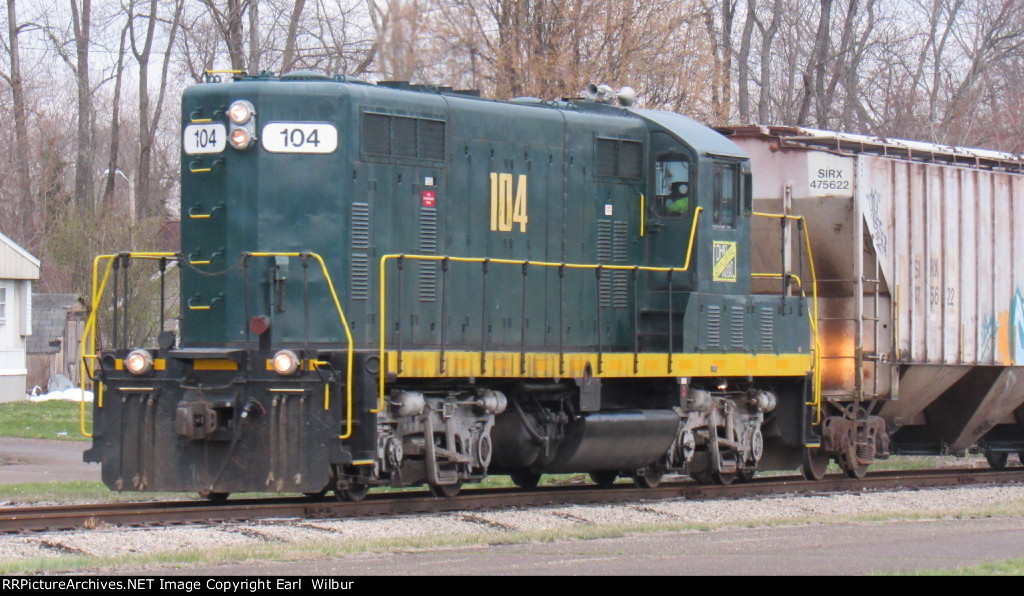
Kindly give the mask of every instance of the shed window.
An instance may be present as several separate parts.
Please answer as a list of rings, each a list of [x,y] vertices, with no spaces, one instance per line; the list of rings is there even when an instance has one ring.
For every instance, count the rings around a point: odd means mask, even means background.
[[[6,316],[7,294],[7,288],[0,288],[0,324],[6,323]]]

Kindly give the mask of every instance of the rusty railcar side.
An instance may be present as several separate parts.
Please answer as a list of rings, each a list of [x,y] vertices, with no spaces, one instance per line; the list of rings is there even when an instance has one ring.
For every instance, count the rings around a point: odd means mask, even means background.
[[[810,229],[811,249],[819,279],[824,395],[834,404],[855,404],[885,420],[894,453],[962,453],[976,447],[998,462],[1024,446],[1024,235],[1014,232],[1024,228],[1024,160],[1013,154],[789,127],[736,127],[725,131],[752,156],[755,211],[804,215]],[[792,271],[800,267],[800,248],[775,221],[765,220],[755,227],[753,245],[789,243]],[[752,265],[755,271],[769,268],[776,252],[753,251],[765,260]]]

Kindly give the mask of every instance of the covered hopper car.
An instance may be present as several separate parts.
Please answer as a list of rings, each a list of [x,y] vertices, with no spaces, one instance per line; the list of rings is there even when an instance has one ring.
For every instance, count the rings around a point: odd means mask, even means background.
[[[1024,182],[1015,156],[901,149],[889,142],[799,129],[738,128],[716,132],[678,114],[631,108],[631,93],[592,86],[578,99],[492,101],[451,90],[294,73],[210,79],[187,90],[182,100],[181,247],[175,253],[126,253],[98,257],[85,367],[95,385],[92,444],[84,459],[102,463],[103,481],[114,490],[198,492],[216,500],[235,492],[295,492],[360,500],[372,486],[425,485],[448,497],[488,475],[507,474],[521,487],[534,487],[543,473],[585,472],[601,485],[629,476],[640,486],[656,486],[667,473],[685,473],[701,482],[728,483],[766,469],[796,469],[818,477],[832,458],[852,477],[889,453],[959,453],[982,448],[997,467],[1024,448],[1022,359],[1020,275],[1024,242],[1012,237],[1013,217],[1024,213]],[[180,270],[180,318],[164,321],[157,345],[129,345],[124,285],[130,271],[151,265],[161,279],[171,265]]]

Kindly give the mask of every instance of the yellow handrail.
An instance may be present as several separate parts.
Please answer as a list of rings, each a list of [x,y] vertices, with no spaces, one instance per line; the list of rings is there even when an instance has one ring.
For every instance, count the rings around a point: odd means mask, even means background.
[[[640,237],[644,237],[645,233],[646,206],[645,203],[645,195],[641,193],[640,198]]]
[[[84,365],[80,371],[80,379],[82,387],[82,396],[80,410],[80,430],[85,437],[93,437],[85,429],[85,411],[84,390],[86,373],[91,379],[97,357],[96,350],[96,330],[99,305],[105,290],[115,258],[158,259],[177,258],[176,253],[152,252],[132,252],[96,256],[93,263],[92,282],[91,311],[83,332],[82,345],[88,350],[83,355]],[[320,266],[326,281],[346,335],[348,350],[346,380],[347,398],[346,433],[338,439],[347,439],[352,435],[353,429],[352,379],[353,361],[353,338],[327,267],[321,256],[315,253],[282,252],[245,253],[251,257],[272,257],[276,256],[293,257],[307,256],[316,260]],[[99,265],[102,260],[108,260],[102,281],[99,280]],[[97,399],[97,407],[103,408],[102,395],[102,384],[98,384]],[[325,410],[329,407],[329,390],[325,390]],[[207,310],[210,306],[196,307],[189,305],[190,310]]]
[[[454,257],[439,255],[413,255],[393,254],[383,255],[380,260],[379,306],[380,310],[379,339],[380,368],[379,377],[379,399],[377,408],[370,413],[379,413],[384,410],[386,357],[385,349],[386,289],[386,264],[388,260],[403,259],[429,261],[444,261],[470,263],[484,263],[537,266],[541,267],[592,270],[600,269],[605,270],[660,272],[685,272],[689,270],[699,216],[703,208],[697,207],[694,214],[684,267],[656,267],[621,265],[587,264],[473,257]]]
[[[346,431],[344,435],[339,435],[338,439],[342,440],[350,438],[353,433],[353,410],[352,387],[353,355],[354,341],[332,280],[322,257],[316,253],[308,252],[255,252],[243,254],[250,257],[275,257],[279,256],[293,258],[299,258],[306,256],[314,258],[320,266],[326,281],[345,333],[347,342],[346,387],[347,410],[346,419]],[[329,390],[325,389],[325,409],[329,402]]]
[[[814,352],[813,365],[815,373],[814,377],[813,400],[809,405],[815,406],[815,424],[820,424],[822,420],[822,406],[821,401],[822,379],[821,347],[818,326],[817,280],[808,228],[805,217],[791,215],[754,212],[754,216],[778,219],[787,219],[801,222],[808,261],[811,273],[812,287],[813,312],[810,322],[812,330]]]
[[[99,303],[104,293],[115,258],[122,257],[144,259],[157,259],[176,258],[175,253],[157,252],[133,252],[108,255],[100,255],[94,258],[92,274],[92,293],[90,297],[90,314],[83,332],[81,344],[86,351],[82,353],[83,365],[80,369],[79,378],[81,388],[80,413],[80,432],[85,436],[91,438],[92,434],[87,432],[85,426],[85,402],[84,395],[86,374],[91,380],[94,370],[94,363],[97,358],[96,351],[96,322],[99,309]],[[97,390],[94,397],[97,401],[97,407],[102,408],[103,404],[102,384],[98,383]],[[102,281],[98,286],[99,270],[99,265],[102,260],[108,260]]]
[[[779,273],[752,273],[751,276],[753,278],[764,278],[781,279],[787,276],[783,274]],[[796,281],[798,287],[800,287],[802,292],[802,281],[800,277],[794,274],[788,274],[789,278]]]

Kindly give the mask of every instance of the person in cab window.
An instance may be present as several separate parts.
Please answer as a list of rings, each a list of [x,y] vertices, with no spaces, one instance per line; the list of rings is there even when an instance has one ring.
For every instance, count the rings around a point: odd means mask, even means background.
[[[674,182],[671,186],[671,191],[666,200],[666,206],[668,213],[678,215],[685,214],[689,209],[689,205],[688,186],[686,182]]]
[[[667,154],[657,161],[655,165],[655,191],[654,210],[657,216],[664,218],[683,218],[690,210],[689,173],[689,162],[682,156],[678,154]]]

